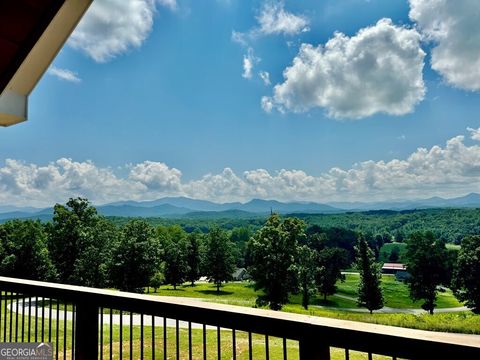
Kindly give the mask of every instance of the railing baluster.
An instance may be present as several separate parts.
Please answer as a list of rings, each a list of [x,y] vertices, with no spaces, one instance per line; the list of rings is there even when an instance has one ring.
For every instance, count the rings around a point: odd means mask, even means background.
[[[188,344],[189,352],[189,360],[192,360],[193,355],[192,352],[192,324],[189,320],[188,325],[188,340],[189,346]]]
[[[103,340],[104,336],[103,334],[104,330],[103,325],[103,320],[104,316],[103,313],[104,309],[102,306],[100,309],[100,329],[99,333],[100,339],[99,338],[100,344],[100,348],[99,352],[100,360],[103,360]]]
[[[2,325],[2,314],[1,310],[2,308],[2,304],[3,298],[2,300],[3,295],[3,291],[0,291],[0,340],[1,338],[2,328],[1,323]],[[5,330],[5,327],[3,327],[3,330]]]
[[[10,307],[9,324],[9,342],[13,342],[12,341],[13,330],[12,332],[13,325],[13,292],[10,292]]]
[[[63,303],[63,360],[67,360],[67,303],[65,300]]]
[[[44,337],[45,327],[44,329],[45,323],[45,319],[44,315],[45,309],[45,300],[42,296],[42,304],[41,321],[42,330],[41,341],[44,342],[45,340],[45,335]]]
[[[130,353],[130,360],[134,359],[133,358],[133,312],[130,312],[130,335],[129,333],[130,339],[129,347]]]
[[[283,356],[284,360],[287,360],[288,355],[287,354],[287,343],[286,338],[284,338],[282,339],[283,347]]]
[[[140,359],[143,359],[144,357],[144,317],[143,313],[141,314],[140,315]]]
[[[373,356],[371,352],[369,352],[368,355],[368,360],[372,360],[373,358]]]
[[[220,327],[217,327],[217,355],[219,360],[221,360],[221,338]]]
[[[265,352],[266,360],[269,360],[269,336],[267,335],[265,335]]]
[[[232,360],[236,360],[236,333],[235,329],[232,329]]]
[[[345,360],[349,360],[349,349],[345,349]]]
[[[16,309],[15,314],[15,342],[18,342],[18,324],[19,306],[19,296],[17,292],[16,296],[16,300],[15,305]]]
[[[52,305],[53,301],[51,297],[49,299],[49,327],[48,342],[52,342]],[[23,327],[23,324],[22,325]]]
[[[203,356],[204,360],[207,360],[207,347],[206,330],[206,324],[203,324],[203,335],[202,333],[203,339]]]
[[[34,336],[35,342],[38,342],[38,296],[35,297],[35,303],[34,301],[35,307],[35,323]]]
[[[120,323],[119,342],[119,356],[120,360],[123,359],[123,312],[124,311],[120,310]]]
[[[63,350],[63,354],[64,360],[66,360],[67,346],[67,307],[68,309],[67,303],[68,302],[64,301],[64,312],[63,310],[64,316],[64,333]]]
[[[152,315],[152,320],[151,318],[152,326],[151,330],[152,332],[152,360],[155,360],[155,317],[156,316]]]
[[[168,359],[167,358],[167,319],[164,314],[163,321],[163,338],[164,356],[164,360]]]
[[[56,304],[57,304],[56,313],[56,347],[55,345],[56,353],[56,360],[60,359],[59,358],[59,337],[60,319],[60,311],[59,313],[60,305],[60,299],[57,299]],[[30,328],[30,323],[29,325],[29,330]]]
[[[177,319],[175,320],[176,330],[175,328],[176,334],[176,359],[179,360],[180,358],[180,353],[179,336],[179,320]]]
[[[72,304],[72,338],[71,343],[72,349],[72,360],[75,359],[75,348],[76,330],[76,305],[74,304]],[[97,322],[98,320],[98,313],[97,315]]]
[[[2,325],[1,327],[2,323],[2,303],[3,291],[0,291],[0,340],[2,337]],[[3,328],[4,330],[6,329],[4,328]]]
[[[22,297],[22,331],[21,342],[24,342],[25,338],[25,328],[24,330],[25,324],[25,294],[23,294]],[[1,324],[1,320],[0,322]]]
[[[249,356],[249,360],[252,360],[253,356],[252,347],[252,333],[250,332],[248,332],[248,342]]]
[[[113,358],[113,310],[114,309],[110,308],[110,313],[109,322],[110,320],[109,329],[109,359],[112,360]]]

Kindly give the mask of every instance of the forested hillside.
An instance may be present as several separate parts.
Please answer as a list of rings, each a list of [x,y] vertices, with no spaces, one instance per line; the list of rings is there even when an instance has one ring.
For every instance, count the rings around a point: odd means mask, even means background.
[[[294,214],[290,215],[304,219],[308,226],[317,226],[321,228],[340,228],[357,232],[359,231],[373,235],[377,235],[401,242],[413,231],[432,231],[436,236],[449,242],[458,244],[464,236],[480,233],[480,209],[428,209],[424,210],[389,211],[385,210],[362,212],[353,212],[337,214]],[[214,225],[229,230],[238,227],[248,227],[255,230],[262,226],[266,219],[265,216],[238,217],[218,216],[174,219],[156,218],[148,218],[147,221],[152,225],[179,225],[188,232],[195,230],[206,232]],[[117,217],[109,217],[116,225],[123,225],[128,222],[129,218]]]

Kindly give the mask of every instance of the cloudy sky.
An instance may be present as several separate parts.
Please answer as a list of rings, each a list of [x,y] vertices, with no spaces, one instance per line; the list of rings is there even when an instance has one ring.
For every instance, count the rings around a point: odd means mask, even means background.
[[[292,0],[96,0],[30,98],[29,121],[0,131],[0,204],[48,206],[72,196],[85,196],[98,204],[125,199],[143,200],[178,195],[217,201],[246,201],[253,198],[320,201],[365,201],[462,195],[480,191],[480,5],[478,0],[306,0],[301,2]]]

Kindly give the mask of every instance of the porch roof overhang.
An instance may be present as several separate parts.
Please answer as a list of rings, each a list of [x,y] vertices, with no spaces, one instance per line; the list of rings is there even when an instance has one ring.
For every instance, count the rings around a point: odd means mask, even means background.
[[[8,0],[0,2],[0,126],[9,126],[28,119],[28,97],[72,32],[93,0]]]

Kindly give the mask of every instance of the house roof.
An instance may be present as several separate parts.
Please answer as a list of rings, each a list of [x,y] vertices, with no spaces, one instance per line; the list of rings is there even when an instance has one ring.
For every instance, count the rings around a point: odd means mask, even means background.
[[[406,270],[406,265],[399,263],[384,263],[382,270]]]
[[[11,125],[27,119],[27,110],[28,96],[49,66],[84,14],[93,0],[13,0],[0,2],[0,125],[5,126]]]

